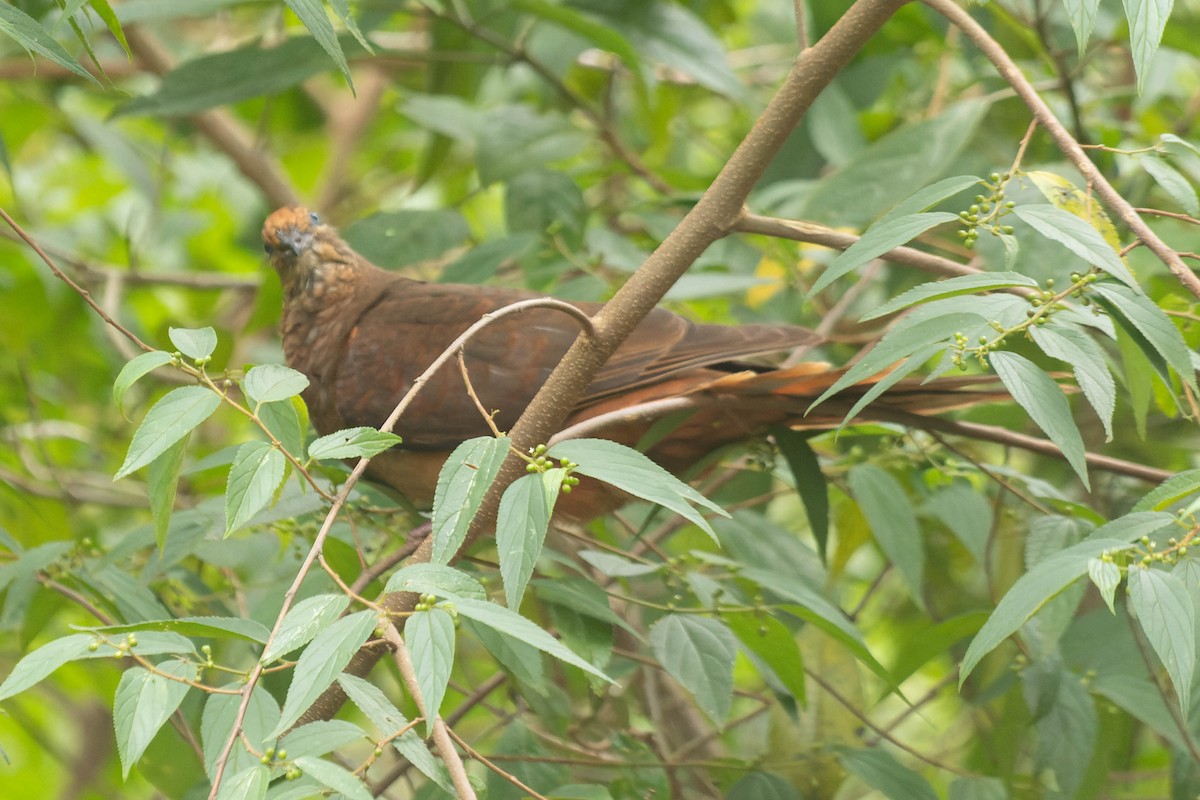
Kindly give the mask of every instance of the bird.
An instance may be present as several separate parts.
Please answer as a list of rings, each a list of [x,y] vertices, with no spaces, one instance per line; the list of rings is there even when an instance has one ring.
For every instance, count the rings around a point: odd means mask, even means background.
[[[305,207],[283,207],[268,215],[262,233],[264,249],[281,282],[283,298],[280,330],[286,363],[310,380],[302,395],[314,426],[321,435],[358,426],[379,427],[422,372],[467,328],[491,311],[542,295],[514,288],[419,281],[375,266],[346,243],[335,229]],[[773,425],[816,430],[838,427],[849,405],[871,384],[852,386],[840,402],[827,403],[806,414],[810,405],[844,373],[826,362],[808,361],[781,369],[763,363],[764,357],[822,345],[823,337],[802,326],[776,324],[717,325],[697,323],[660,307],[653,310],[597,372],[563,424],[567,428],[596,424],[600,436],[633,447],[668,413],[691,410],[645,452],[668,471],[682,475],[725,446],[763,437]],[[513,425],[580,332],[580,323],[555,308],[533,308],[495,321],[472,338],[464,348],[465,369],[475,393],[500,431]],[[432,505],[439,469],[455,447],[469,438],[491,434],[492,428],[469,393],[460,367],[452,360],[432,376],[394,428],[403,442],[372,460],[366,476],[395,490],[419,508]],[[922,415],[978,402],[993,395],[971,391],[965,381],[943,381],[933,388],[902,380],[876,403]],[[602,485],[561,498],[555,515],[582,522],[619,507],[630,498]],[[590,317],[602,304],[570,301]]]

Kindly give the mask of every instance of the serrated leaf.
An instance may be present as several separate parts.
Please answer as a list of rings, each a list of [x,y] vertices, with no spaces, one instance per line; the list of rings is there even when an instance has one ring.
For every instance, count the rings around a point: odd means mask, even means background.
[[[795,486],[804,506],[805,512],[822,561],[826,560],[829,529],[829,493],[828,482],[820,466],[817,456],[808,441],[813,432],[795,431],[785,427],[779,426],[771,429],[771,434],[793,475]]]
[[[1037,325],[1030,328],[1032,339],[1046,355],[1070,364],[1074,375],[1084,395],[1102,422],[1106,433],[1106,441],[1113,441],[1112,419],[1115,409],[1116,385],[1100,347],[1087,333],[1077,327],[1056,325],[1053,321],[1050,325]]]
[[[266,364],[253,367],[247,372],[243,380],[243,386],[246,393],[258,403],[267,403],[284,400],[300,394],[309,384],[308,378],[300,372],[281,365],[273,364]]]
[[[344,672],[337,680],[350,699],[385,736],[393,736],[395,732],[408,725],[408,721],[380,689],[370,682]],[[399,737],[391,739],[393,746],[420,771],[448,793],[453,794],[454,790],[444,767],[432,754],[415,731],[409,730]]]
[[[836,750],[843,766],[862,781],[892,800],[938,800],[938,794],[924,777],[902,765],[881,748],[856,749],[839,746]]]
[[[939,299],[967,294],[973,294],[1005,288],[1018,287],[1038,288],[1037,282],[1027,276],[1013,272],[990,272],[971,275],[964,275],[922,284],[909,290],[862,316],[859,321],[866,321],[884,316],[914,305]]]
[[[309,448],[308,455],[312,460],[335,459],[344,459],[360,457],[371,458],[402,442],[401,437],[392,433],[386,433],[370,427],[356,427],[338,431],[332,434],[319,437],[313,441]]]
[[[1128,542],[1173,523],[1173,517],[1169,514],[1144,512],[1125,515],[1095,530],[1086,540],[1045,559],[1019,578],[1004,596],[968,648],[960,668],[960,687],[981,659],[1017,630],[1045,604],[1086,572],[1091,559],[1101,557],[1104,552],[1121,552],[1133,546]]]
[[[1057,383],[1029,360],[1010,352],[998,351],[987,355],[991,366],[1016,401],[1059,448],[1085,486],[1090,489],[1090,483],[1087,472],[1086,452],[1082,437],[1072,417],[1067,399]]]
[[[435,564],[447,564],[455,555],[465,539],[471,523],[487,491],[508,454],[510,443],[509,437],[478,437],[462,442],[450,455],[439,474],[435,493],[432,526],[433,543],[431,561]]]
[[[299,409],[304,403],[298,398],[294,397],[285,400],[263,403],[257,408],[257,415],[272,436],[279,441],[285,451],[298,459],[305,458],[304,438],[306,422],[302,422]]]
[[[157,665],[155,674],[137,666],[128,669],[122,675],[115,694],[113,715],[118,751],[122,765],[123,778],[127,778],[130,770],[147,748],[161,727],[177,709],[191,687],[181,680],[196,678],[197,665],[177,660],[169,660]],[[172,680],[168,675],[180,680]]]
[[[1173,0],[1122,0],[1129,26],[1129,39],[1137,80],[1137,91],[1141,93],[1160,43],[1173,6]]]
[[[126,363],[115,380],[113,390],[114,403],[119,407],[128,389],[141,378],[148,374],[155,369],[170,363],[173,359],[172,355],[164,351],[155,350],[143,353]]]
[[[303,756],[317,757],[333,751],[340,747],[368,738],[366,732],[353,723],[343,720],[318,720],[293,729],[278,742],[277,750],[286,750],[289,758],[293,759]]]
[[[924,212],[888,218],[868,228],[860,239],[836,257],[815,283],[809,293],[814,294],[821,291],[834,281],[883,254],[910,241],[933,227],[958,220],[957,216],[948,212]]]
[[[538,597],[545,602],[554,604],[607,624],[621,627],[635,637],[641,639],[640,633],[611,609],[607,594],[604,589],[587,579],[571,577],[562,577],[553,579],[541,579],[535,582]]]
[[[1142,497],[1133,507],[1131,511],[1159,511],[1166,510],[1172,505],[1200,490],[1200,469],[1192,469],[1177,474],[1166,480],[1154,489]]]
[[[286,4],[296,15],[332,60],[345,79],[353,95],[354,85],[347,61],[338,38],[326,13],[322,0],[285,0]]]
[[[348,770],[331,762],[308,756],[301,756],[292,762],[306,775],[350,800],[374,800],[373,795],[359,778]]]
[[[988,321],[976,313],[953,313],[940,315],[918,320],[906,319],[890,330],[878,343],[850,368],[809,406],[810,411],[825,400],[846,388],[873,376],[914,353],[925,353],[930,345],[945,342],[958,331],[969,330]]]
[[[639,563],[630,560],[622,556],[606,552],[591,550],[584,550],[579,553],[579,557],[608,577],[636,577],[655,573],[663,569],[664,565]]]
[[[1111,612],[1115,614],[1115,591],[1120,582],[1121,576],[1120,568],[1114,563],[1097,558],[1093,558],[1088,561],[1088,575]]]
[[[669,614],[656,622],[649,631],[649,638],[655,657],[669,674],[692,694],[701,710],[719,727],[726,721],[732,702],[734,660],[737,652],[737,641],[727,627],[716,620],[695,615]]]
[[[1195,600],[1185,584],[1172,574],[1161,570],[1131,566],[1128,572],[1128,591],[1131,608],[1149,642],[1165,667],[1174,687],[1180,708],[1185,718],[1190,708],[1190,695],[1196,663],[1196,617]]]
[[[8,3],[0,3],[0,31],[4,32],[29,53],[36,53],[97,85],[100,83],[66,51],[41,24],[24,12]]]
[[[439,596],[458,596],[481,600],[486,599],[486,591],[479,581],[458,569],[445,565],[416,563],[408,565],[395,572],[389,579],[385,587],[385,593],[405,591],[421,594],[433,594]]]
[[[525,589],[542,549],[554,507],[566,470],[557,467],[542,473],[527,474],[516,480],[505,490],[499,505],[496,528],[496,542],[500,571],[504,586],[506,606],[515,610],[519,608]]]
[[[513,611],[488,601],[457,597],[452,597],[453,606],[457,613],[518,641],[529,645],[612,684],[612,679],[576,654],[536,624]]]
[[[716,541],[716,536],[709,523],[691,504],[698,505],[722,516],[729,516],[724,510],[687,484],[679,480],[640,452],[611,441],[600,439],[574,439],[555,444],[550,450],[550,455],[557,459],[565,458],[577,464],[575,472],[604,482],[632,495],[663,506],[689,520]]]
[[[222,750],[228,739],[243,698],[240,693],[245,687],[239,681],[220,688],[235,690],[238,694],[218,693],[211,694],[205,703],[201,720],[200,732],[204,750],[205,772],[211,779]],[[240,731],[254,747],[263,749],[270,744],[265,735],[279,720],[279,706],[271,694],[261,684],[252,690]],[[240,771],[259,764],[258,758],[244,748],[235,746],[226,765],[226,774],[236,775]]]
[[[197,637],[234,638],[261,644],[265,642],[270,630],[255,620],[237,617],[195,616],[170,619],[150,620],[129,624],[84,629],[89,632],[111,638],[127,633],[146,631],[173,632],[182,636]]]
[[[404,640],[410,654],[417,681],[424,702],[426,737],[432,735],[434,721],[438,717],[453,666],[456,640],[455,628],[453,618],[443,609],[435,607],[424,611],[417,612],[408,618],[404,628]]]
[[[1159,306],[1143,295],[1134,293],[1120,286],[1114,285],[1094,284],[1091,290],[1099,302],[1130,326],[1195,392],[1197,387],[1190,351],[1178,328]]]
[[[63,665],[71,661],[93,657],[93,653],[89,649],[90,645],[98,640],[92,634],[73,634],[51,641],[21,658],[0,686],[0,700],[13,696],[36,684]],[[103,648],[110,657],[114,654],[115,648]]]
[[[762,663],[773,672],[778,681],[783,685],[801,707],[806,704],[806,689],[802,655],[793,632],[773,616],[758,617],[750,614],[729,614],[724,620],[746,649],[755,654]]]
[[[171,446],[161,455],[150,462],[147,472],[147,493],[154,526],[156,544],[161,552],[165,547],[168,528],[172,516],[183,459],[188,439],[186,435]]]
[[[288,730],[320,695],[338,676],[356,652],[367,641],[377,624],[379,615],[373,610],[365,610],[342,618],[318,633],[301,655],[294,669],[292,682],[289,687],[279,722],[267,737],[274,738]]]
[[[1076,36],[1078,47],[1078,55],[1082,57],[1093,29],[1097,12],[1100,4],[1100,0],[1064,0],[1064,5]]]
[[[1195,189],[1187,179],[1173,167],[1164,160],[1154,157],[1146,157],[1136,159],[1139,164],[1172,199],[1189,215],[1193,217],[1200,216],[1200,202]]]
[[[1142,291],[1132,273],[1112,246],[1097,229],[1079,216],[1051,205],[1024,205],[1013,209],[1012,214],[1027,224],[1044,237],[1061,244],[1088,264],[1097,266],[1137,292]]]
[[[216,800],[262,800],[267,797],[270,780],[270,770],[262,764],[256,764],[246,768],[223,781]]]
[[[217,346],[217,337],[215,331],[211,326],[199,329],[172,328],[168,331],[170,340],[184,356],[194,359],[202,359],[211,356]]]
[[[1122,246],[1118,232],[1110,217],[1091,191],[1082,190],[1065,177],[1056,173],[1047,171],[1031,171],[1024,174],[1053,206],[1077,217],[1095,229],[1114,251],[1121,253]]]
[[[304,599],[291,608],[286,615],[275,638],[270,642],[260,658],[261,663],[268,664],[311,641],[316,635],[336,621],[349,604],[349,598],[340,593],[318,595]]]
[[[225,537],[242,527],[269,503],[283,479],[287,462],[282,453],[268,442],[254,441],[243,444],[238,450],[228,476],[226,494],[226,518]]]
[[[152,406],[140,426],[135,432],[123,463],[113,480],[122,478],[141,468],[165,452],[174,444],[209,417],[221,405],[221,398],[204,386],[188,386],[174,389]]]
[[[851,493],[859,505],[877,542],[887,557],[898,569],[908,585],[911,596],[918,606],[924,607],[923,586],[925,553],[923,541],[912,505],[899,481],[883,469],[870,464],[860,464],[851,468],[848,477]]]

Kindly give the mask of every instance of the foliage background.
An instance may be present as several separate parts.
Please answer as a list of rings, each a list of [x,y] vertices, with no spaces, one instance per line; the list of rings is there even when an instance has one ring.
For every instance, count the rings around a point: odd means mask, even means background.
[[[1023,585],[1030,603],[1056,598],[958,687],[958,664],[986,618],[1023,622],[996,609],[1013,582],[1109,519],[1131,540],[1165,527],[1127,514],[1178,511],[1176,540],[1190,538],[1195,438],[1190,375],[1156,379],[1154,343],[1100,338],[1102,360],[1117,378],[1113,438],[1079,393],[1070,402],[1087,447],[1176,479],[1169,490],[1142,501],[1157,481],[1093,469],[1089,493],[1065,463],[992,444],[871,424],[810,440],[828,481],[829,545],[797,496],[788,460],[764,445],[730,457],[700,485],[735,516],[715,522],[721,550],[694,527],[638,507],[592,527],[595,546],[636,553],[654,573],[607,578],[566,554],[546,554],[522,611],[620,682],[616,690],[463,623],[443,713],[470,745],[546,796],[899,797],[1197,797],[1200,712],[1177,680],[1194,674],[1198,572],[1187,558],[1148,571],[1175,579],[1152,603],[1179,615],[1131,625],[1123,583],[1112,614],[1095,588]],[[435,279],[525,286],[572,299],[605,300],[668,234],[713,179],[784,78],[798,50],[793,6],[780,0],[359,3],[288,3],[232,1],[29,2],[0,5],[0,204],[111,314],[152,345],[173,351],[167,328],[215,327],[219,368],[283,362],[277,342],[278,282],[264,271],[257,231],[272,208],[302,200],[381,266]],[[158,551],[144,473],[112,482],[143,409],[185,377],[157,372],[114,405],[112,380],[136,351],[6,229],[0,244],[0,509],[3,669],[78,625],[194,616],[249,617],[269,627],[322,516],[320,499],[289,480],[273,508],[226,539],[223,492],[235,448],[258,434],[245,419],[224,409],[191,435],[165,546]],[[1019,167],[1086,184],[1043,130],[1023,142],[1031,116],[1012,88],[932,6],[905,4],[821,95],[749,198],[752,213],[860,233],[902,199],[945,176],[1007,173],[1023,146]],[[1132,205],[1165,210],[1145,218],[1180,254],[1198,252],[1196,123],[1200,92],[1194,5],[1131,4],[1132,30],[1121,4],[1005,2],[970,10],[1050,104],[1099,167]],[[126,779],[114,743],[112,701],[123,673],[118,665],[78,660],[3,704],[0,738],[11,796],[108,797],[205,796],[202,691],[191,691]],[[931,276],[878,260],[816,292],[811,289],[837,252],[810,243],[837,232],[811,227],[782,236],[732,235],[711,246],[667,299],[671,308],[703,321],[804,323],[831,336],[820,356],[844,364],[886,329],[859,317]],[[420,522],[378,491],[363,487],[325,547],[327,561],[350,582]],[[1139,283],[1194,348],[1195,299],[1145,247],[1127,253]],[[1014,225],[1020,255],[1011,269],[1061,288],[1089,264],[1025,226]],[[1003,246],[987,233],[968,251],[950,223],[923,233],[914,246],[992,271],[1006,270]],[[661,619],[681,620],[683,644],[729,668],[687,679],[688,664],[657,668],[671,650],[639,639]],[[387,752],[367,775],[382,797],[437,796],[438,790]],[[342,716],[371,733],[337,745],[336,763],[357,768],[388,734],[350,708]],[[222,666],[245,671],[259,654],[243,640],[198,636]],[[965,419],[1039,433],[1014,403],[965,412]],[[831,636],[832,618],[809,592],[844,610],[873,655],[856,657],[851,635]],[[815,42],[850,4],[804,7],[807,35]],[[380,666],[371,677],[410,718],[416,713],[393,670]],[[471,775],[490,798],[522,796],[499,775],[472,764]],[[494,552],[483,546],[466,569],[498,589]],[[1016,335],[1006,345],[1051,372],[1068,369]],[[1046,203],[1030,179],[1015,179],[1004,188],[1020,206]],[[596,606],[595,584],[638,635],[624,633]],[[1138,23],[1172,16],[1160,47]],[[338,590],[318,572],[304,584],[304,597]],[[54,35],[36,48],[17,10]],[[944,199],[938,210],[964,211],[976,189]],[[264,683],[281,703],[289,685],[285,672]],[[1090,10],[1094,27],[1083,47],[1076,32]],[[206,670],[210,687],[237,678]]]

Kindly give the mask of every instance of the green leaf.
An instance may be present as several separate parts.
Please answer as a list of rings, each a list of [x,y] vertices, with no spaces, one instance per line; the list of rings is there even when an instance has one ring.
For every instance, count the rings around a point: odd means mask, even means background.
[[[1003,781],[996,777],[956,777],[949,785],[948,800],[1009,800],[1009,796]]]
[[[981,566],[988,564],[987,547],[993,524],[992,508],[985,494],[978,489],[960,481],[935,492],[922,509],[923,513],[933,514],[953,533]]]
[[[483,586],[473,577],[453,567],[436,564],[417,564],[408,565],[393,573],[386,584],[385,593],[405,591],[421,594],[432,594],[443,597],[452,596],[468,597],[481,600],[486,599],[486,592]]]
[[[859,321],[866,321],[878,318],[915,305],[939,299],[967,294],[973,294],[1005,288],[1016,287],[1038,288],[1037,282],[1023,274],[1012,272],[990,272],[971,275],[965,275],[922,284],[909,290],[862,316]]]
[[[1029,360],[1010,352],[998,351],[987,355],[991,366],[1016,401],[1059,448],[1084,485],[1090,489],[1084,443],[1070,411],[1069,403],[1057,383]]]
[[[493,277],[502,265],[516,260],[531,251],[538,241],[538,235],[526,232],[488,241],[472,248],[446,267],[439,276],[439,281],[445,283],[460,283],[481,284]]]
[[[538,597],[543,601],[569,609],[581,615],[612,625],[621,627],[636,638],[641,638],[638,631],[610,608],[607,592],[588,579],[572,577],[559,577],[552,579],[543,579],[535,581]]]
[[[188,386],[174,389],[158,401],[149,411],[134,435],[122,465],[115,475],[114,480],[127,476],[167,451],[170,447],[209,417],[221,404],[221,397],[204,386]]]
[[[361,47],[368,53],[374,54],[374,50],[366,39],[350,11],[349,7],[348,0],[331,0],[330,4],[335,12],[345,25],[347,29]]]
[[[353,95],[354,86],[346,58],[332,25],[325,11],[323,0],[285,0],[286,4],[296,15],[335,64],[345,79]]]
[[[1123,287],[1110,284],[1094,284],[1092,288],[1093,296],[1121,322],[1138,334],[1179,376],[1196,393],[1197,387],[1190,351],[1178,328],[1159,306],[1143,295],[1134,293]]]
[[[169,329],[169,339],[183,355],[193,359],[203,359],[211,356],[217,346],[217,337],[214,329],[210,327],[196,329],[172,328]]]
[[[1120,582],[1121,576],[1120,568],[1114,563],[1093,557],[1088,563],[1088,573],[1089,577],[1108,607],[1111,613],[1116,613],[1115,604],[1115,592]]]
[[[1162,511],[1200,490],[1200,469],[1192,469],[1177,474],[1166,480],[1139,500],[1133,507],[1131,511]]]
[[[294,37],[271,49],[255,45],[195,58],[180,65],[164,76],[158,91],[153,94],[135,98],[117,109],[117,115],[184,116],[215,107],[227,105],[250,98],[278,93],[328,69],[328,58],[321,46],[311,37]]]
[[[900,245],[907,243],[926,231],[938,225],[956,221],[959,217],[947,212],[924,212],[889,218],[877,223],[866,230],[860,239],[836,257],[814,284],[809,293],[816,294],[841,277]]]
[[[226,518],[225,537],[244,526],[260,511],[267,506],[283,479],[287,462],[282,453],[268,442],[254,441],[245,443],[239,448],[228,476],[226,495]]]
[[[654,564],[638,563],[616,554],[593,550],[584,550],[579,552],[579,557],[606,576],[617,578],[642,576],[658,572],[663,568],[663,564]]]
[[[301,655],[295,667],[292,682],[288,690],[280,720],[267,738],[274,738],[288,730],[320,695],[338,676],[356,652],[368,639],[378,623],[378,614],[372,610],[364,610],[340,619],[318,633]]]
[[[115,695],[113,713],[118,751],[122,765],[123,778],[127,778],[131,768],[140,758],[159,730],[180,705],[191,687],[181,680],[195,680],[197,671],[197,665],[177,660],[168,660],[157,665],[155,674],[138,666],[132,667],[123,673]],[[165,676],[172,676],[180,680],[174,680]]]
[[[342,720],[317,720],[294,729],[282,738],[277,746],[277,750],[286,750],[289,758],[293,759],[303,756],[317,757],[333,751],[340,747],[368,738],[364,730],[350,722]]]
[[[531,621],[508,609],[488,601],[459,597],[451,597],[455,611],[462,616],[480,623],[518,641],[532,646],[611,684],[613,680],[581,658],[551,635]]]
[[[438,717],[454,662],[456,636],[453,618],[444,609],[435,607],[424,611],[418,611],[408,618],[404,628],[404,639],[412,660],[414,671],[424,704],[426,719],[426,736],[432,735],[434,721]]]
[[[223,780],[218,796],[218,800],[264,800],[267,796],[270,780],[270,770],[263,764],[254,764],[234,774],[230,778]]]
[[[1140,512],[1121,517],[1093,531],[1089,538],[1042,561],[1016,581],[1003,598],[968,648],[960,668],[960,687],[981,659],[1017,630],[1051,599],[1088,571],[1089,561],[1107,552],[1116,553],[1131,548],[1130,541],[1158,530],[1172,523],[1174,518],[1169,514],[1154,512]]]
[[[409,722],[380,689],[370,682],[344,672],[337,681],[349,698],[386,737],[407,726]],[[392,739],[392,745],[403,756],[445,791],[453,795],[454,789],[442,763],[434,757],[417,733],[411,729],[399,737]]]
[[[253,366],[245,375],[243,385],[245,391],[258,405],[288,399],[298,395],[309,386],[309,379],[301,373],[282,365],[272,364]]]
[[[1122,0],[1129,26],[1129,36],[1134,66],[1137,77],[1137,90],[1141,94],[1169,18],[1174,0]]]
[[[982,316],[974,313],[951,313],[920,319],[909,318],[896,325],[870,350],[852,366],[828,389],[810,405],[808,411],[844,389],[871,377],[916,352],[926,353],[929,345],[946,341],[957,332],[974,328],[987,322]]]
[[[496,528],[496,542],[500,571],[504,586],[506,606],[515,610],[519,608],[525,589],[542,549],[554,507],[566,470],[558,468],[541,473],[528,474],[515,481],[505,490],[499,505]]]
[[[174,507],[180,473],[188,438],[186,435],[171,446],[160,456],[149,463],[147,478],[147,487],[148,499],[154,524],[156,543],[160,551],[164,550],[169,525]]]
[[[1200,216],[1200,202],[1195,189],[1184,176],[1164,160],[1156,157],[1136,158],[1137,162],[1159,185],[1187,214],[1193,217]]]
[[[479,641],[487,652],[491,654],[504,670],[508,671],[518,684],[523,688],[544,697],[547,693],[544,664],[542,653],[531,645],[499,632],[492,628],[467,619],[464,623],[464,628]]]
[[[104,641],[94,634],[80,633],[66,636],[52,641],[23,657],[0,685],[0,700],[13,696],[36,684],[66,663],[77,660],[104,658],[113,658],[123,652],[118,646],[126,641],[123,636],[112,642]],[[188,639],[173,633],[160,633],[150,632],[138,638],[139,642],[132,650],[142,655],[176,654],[195,655],[195,648]],[[93,650],[93,644],[99,645]]]
[[[212,779],[220,753],[228,739],[243,698],[240,693],[244,688],[243,683],[237,682],[220,687],[227,690],[231,689],[238,694],[216,693],[210,695],[204,706],[200,729],[203,746],[206,774]],[[265,735],[279,720],[279,706],[271,694],[261,684],[252,689],[241,731],[254,748],[264,749],[270,742]],[[235,745],[226,766],[226,774],[235,775],[241,771],[260,764],[258,758],[244,748]]]
[[[948,657],[952,659],[958,645],[965,639],[978,633],[988,615],[982,612],[972,612],[953,617],[937,623],[908,630],[909,631],[898,644],[898,648],[894,658],[888,666],[888,674],[896,684],[902,683],[927,664],[936,659]]]
[[[391,433],[386,433],[370,427],[354,427],[319,437],[313,441],[309,448],[308,457],[313,460],[336,459],[346,459],[359,457],[371,458],[401,443],[401,437]]]
[[[668,614],[656,622],[650,629],[649,638],[655,657],[669,674],[693,695],[699,707],[719,727],[727,720],[732,701],[733,679],[733,667],[737,649],[736,639],[727,627],[717,620],[690,614]]]
[[[889,472],[870,464],[860,464],[851,468],[848,475],[850,490],[867,520],[877,542],[886,556],[898,569],[908,585],[910,594],[918,606],[924,607],[923,593],[925,552],[920,531],[912,505],[901,484]]]
[[[623,35],[635,51],[647,60],[656,61],[691,77],[701,86],[734,98],[741,96],[745,92],[728,63],[725,47],[713,31],[700,17],[684,6],[668,3],[647,3],[642,0],[576,0],[572,5],[602,20],[603,24]]]
[[[348,606],[349,598],[340,593],[317,595],[304,599],[292,607],[285,616],[278,632],[260,657],[260,663],[268,664],[311,641],[318,633],[333,624]]]
[[[892,800],[938,800],[937,793],[924,777],[902,765],[882,748],[854,749],[837,746],[836,751],[843,766],[862,781]]]
[[[541,0],[512,0],[511,6],[515,9],[528,13],[555,24],[583,38],[598,49],[605,50],[618,56],[624,66],[640,76],[642,68],[638,52],[627,39],[611,26],[595,21],[567,6]]]
[[[333,790],[349,800],[373,800],[373,796],[364,783],[352,772],[334,763],[309,756],[301,756],[293,762],[302,772],[326,787]]]
[[[775,617],[740,613],[725,615],[724,621],[745,647],[773,672],[775,677],[801,707],[806,704],[806,689],[802,655],[793,633]]]
[[[508,454],[510,443],[509,437],[493,437],[485,436],[467,440],[454,449],[439,474],[435,493],[432,526],[433,543],[431,561],[435,564],[447,564],[455,555],[465,539],[471,523],[487,491]]]
[[[301,423],[300,412],[296,409],[304,404],[297,397],[284,400],[263,403],[257,408],[256,412],[260,420],[275,439],[279,441],[285,451],[298,459],[304,458],[305,431],[306,423]]]
[[[1131,566],[1128,571],[1128,591],[1131,608],[1148,640],[1170,676],[1182,714],[1186,717],[1190,708],[1190,695],[1196,663],[1196,617],[1195,600],[1185,584],[1172,574],[1161,570]]]
[[[771,434],[793,475],[795,487],[804,505],[806,515],[822,561],[826,560],[829,529],[829,508],[828,483],[819,463],[816,453],[808,442],[814,433],[797,431],[778,426],[771,429]]]
[[[803,796],[790,782],[774,774],[765,772],[756,771],[748,774],[739,779],[728,791],[724,796],[725,800],[803,800]]]
[[[544,169],[536,169],[520,173],[507,181],[505,193],[505,218],[509,232],[529,232],[541,235],[549,233],[561,236],[568,247],[577,248],[582,246],[588,208],[576,180],[563,173]]]
[[[132,55],[123,30],[117,16],[112,9],[107,0],[88,0],[88,4],[100,18],[128,56]]]
[[[452,210],[406,209],[398,211],[378,212],[352,224],[345,231],[345,240],[362,255],[376,265],[389,269],[395,269],[444,257],[450,251],[463,245],[470,237],[470,230],[462,214]]]
[[[1078,47],[1078,55],[1082,57],[1094,26],[1096,17],[1100,4],[1100,0],[1064,0],[1064,5],[1076,36]]]
[[[476,159],[480,182],[485,186],[515,177],[532,169],[577,155],[584,142],[583,134],[559,113],[540,114],[531,107],[522,105],[510,105],[491,110],[478,136]]]
[[[709,523],[691,504],[698,505],[722,516],[729,516],[725,511],[687,484],[679,480],[638,451],[608,440],[598,439],[574,439],[555,444],[550,450],[550,455],[557,459],[565,458],[577,464],[576,473],[602,481],[632,495],[663,506],[687,519],[716,540],[716,536]]]
[[[1164,380],[1170,380],[1166,368],[1149,343],[1133,328],[1119,325],[1115,327],[1116,342],[1120,355],[1125,388],[1128,393],[1136,432],[1143,441],[1147,435],[1147,419],[1152,398],[1154,380],[1156,373]],[[1161,364],[1161,372],[1157,369]]]
[[[1013,215],[1027,224],[1044,237],[1061,244],[1088,264],[1097,266],[1137,292],[1142,292],[1136,280],[1119,255],[1096,228],[1080,217],[1065,210],[1049,204],[1019,206],[1012,211]]]
[[[84,629],[90,632],[112,638],[122,634],[145,631],[173,632],[182,636],[197,637],[233,638],[260,644],[265,643],[270,632],[263,625],[255,620],[237,617],[196,616],[170,619],[151,620],[128,624],[90,628]]]
[[[164,351],[156,350],[140,354],[128,362],[122,369],[114,382],[113,392],[114,402],[117,406],[121,405],[124,395],[134,383],[155,369],[170,363],[173,359],[172,355]]]
[[[19,9],[8,3],[0,3],[0,29],[29,53],[36,53],[82,77],[98,85],[98,81],[63,48],[41,24]]]
[[[1115,409],[1116,385],[1100,347],[1090,336],[1078,327],[1057,324],[1053,321],[1047,325],[1036,325],[1029,328],[1032,339],[1046,355],[1070,364],[1078,384],[1104,426],[1107,441],[1113,441],[1112,419]]]
[[[939,180],[916,191],[889,209],[877,222],[881,222],[926,211],[933,206],[966,190],[981,184],[982,178],[972,175],[958,175]]]

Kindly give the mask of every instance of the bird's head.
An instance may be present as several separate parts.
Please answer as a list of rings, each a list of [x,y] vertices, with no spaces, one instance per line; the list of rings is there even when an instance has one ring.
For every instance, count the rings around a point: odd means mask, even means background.
[[[278,273],[286,294],[312,293],[356,261],[356,256],[340,238],[334,228],[321,223],[317,214],[301,207],[285,207],[275,211],[265,221],[262,233],[264,248],[272,265]]]

